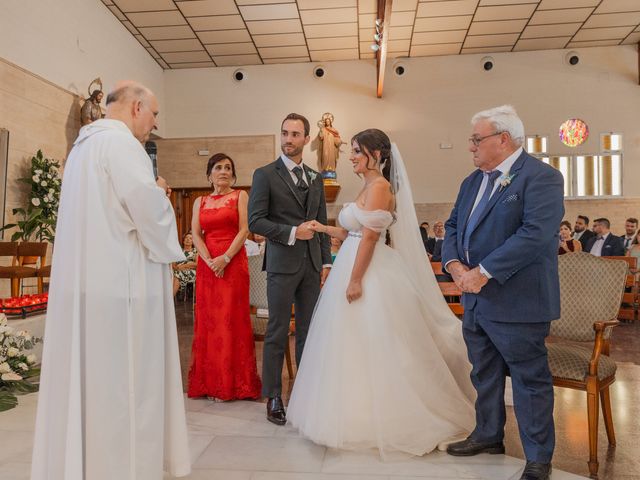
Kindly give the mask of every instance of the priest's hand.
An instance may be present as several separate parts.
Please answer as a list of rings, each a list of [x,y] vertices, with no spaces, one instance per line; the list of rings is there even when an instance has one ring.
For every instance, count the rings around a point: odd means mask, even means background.
[[[163,177],[158,176],[156,180],[156,184],[165,191],[166,195],[170,197],[171,191],[172,191],[167,182]]]

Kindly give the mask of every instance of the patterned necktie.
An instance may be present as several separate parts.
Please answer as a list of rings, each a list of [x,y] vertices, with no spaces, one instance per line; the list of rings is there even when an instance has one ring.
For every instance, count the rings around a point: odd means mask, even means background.
[[[304,204],[306,204],[309,186],[306,183],[303,178],[303,169],[299,166],[295,166],[292,171],[295,175],[297,179],[296,185]]]
[[[491,172],[485,172],[488,178],[487,184],[482,196],[476,207],[471,214],[467,222],[464,233],[463,244],[464,251],[468,251],[469,247],[469,242],[470,236],[478,221],[485,209],[488,203],[492,193],[495,181],[501,174],[500,170],[495,170]]]

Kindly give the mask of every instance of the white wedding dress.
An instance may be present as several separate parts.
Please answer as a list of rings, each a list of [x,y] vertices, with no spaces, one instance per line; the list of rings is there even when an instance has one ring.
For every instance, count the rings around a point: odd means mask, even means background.
[[[395,223],[392,214],[382,210],[364,211],[354,203],[347,204],[339,214],[339,223],[350,232],[339,252],[318,300],[288,408],[288,420],[304,436],[319,444],[342,449],[377,448],[383,458],[393,452],[404,452],[414,455],[422,455],[433,450],[439,443],[473,430],[475,423],[474,405],[475,393],[469,378],[470,369],[461,332],[461,322],[450,312],[437,285],[422,245],[409,188],[405,182],[404,195],[405,215],[412,217]],[[349,305],[346,292],[364,226],[381,234],[362,282],[363,296]],[[394,246],[394,234],[404,240],[403,245],[419,246],[420,251],[395,249],[385,244],[385,231],[393,224],[391,235]]]

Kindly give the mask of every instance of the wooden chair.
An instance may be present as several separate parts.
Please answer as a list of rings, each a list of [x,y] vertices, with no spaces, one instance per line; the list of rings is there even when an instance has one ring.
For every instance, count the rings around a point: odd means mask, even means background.
[[[629,271],[628,272],[625,285],[625,291],[623,296],[617,319],[624,321],[633,321],[638,319],[638,293],[637,268],[637,257],[625,256],[605,256],[604,258],[615,260],[621,260],[627,262]]]
[[[37,286],[38,290],[38,293],[43,293],[43,277],[38,277],[38,271],[45,266],[46,260],[46,256],[48,245],[46,242],[21,242],[18,247],[18,261],[21,266],[27,267],[33,270],[31,275],[24,278],[37,278],[38,280]],[[46,270],[42,272],[46,274]]]
[[[440,262],[430,262],[432,268],[435,275],[441,275],[444,273],[442,267],[442,263]]]
[[[251,319],[254,336],[255,341],[264,341],[267,328],[268,318],[267,285],[267,276],[266,272],[262,271],[263,259],[263,255],[249,256],[248,261],[250,281],[249,301],[252,311]],[[293,378],[293,370],[289,342],[287,338],[285,349],[285,357],[287,370],[289,378]]]
[[[447,304],[454,314],[460,316],[464,314],[464,308],[461,302],[462,292],[456,284],[455,282],[437,282],[443,295],[447,301]]]
[[[609,357],[611,329],[620,323],[616,318],[619,310],[628,269],[626,263],[594,256],[581,252],[559,256],[559,269],[561,304],[561,318],[551,323],[551,340],[547,343],[549,364],[555,386],[585,391],[587,395],[587,411],[589,443],[589,458],[588,465],[591,476],[596,476],[598,469],[597,451],[599,404],[600,399],[609,444],[614,447],[616,443],[612,416],[609,387],[615,380],[616,362]]]
[[[11,257],[11,266],[0,266],[0,278],[9,279],[11,284],[11,297],[17,297],[20,293],[20,285],[23,278],[36,277],[36,269],[28,266],[23,266],[20,262],[20,257],[19,244],[16,242],[0,242],[0,257]]]

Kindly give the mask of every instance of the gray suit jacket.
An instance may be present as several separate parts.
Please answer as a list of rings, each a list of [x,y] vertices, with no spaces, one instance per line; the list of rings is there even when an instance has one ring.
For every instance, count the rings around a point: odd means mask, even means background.
[[[327,217],[323,181],[319,173],[303,164],[304,171],[309,184],[308,198],[305,207],[294,182],[282,159],[278,157],[276,161],[258,169],[254,173],[248,206],[250,231],[267,237],[264,269],[268,272],[289,274],[297,272],[302,266],[304,259],[309,256],[315,269],[320,272],[323,264],[331,264],[330,244],[328,236],[316,233],[309,241],[297,240],[294,245],[288,245],[291,228],[309,220],[316,220],[323,224],[327,224]]]

